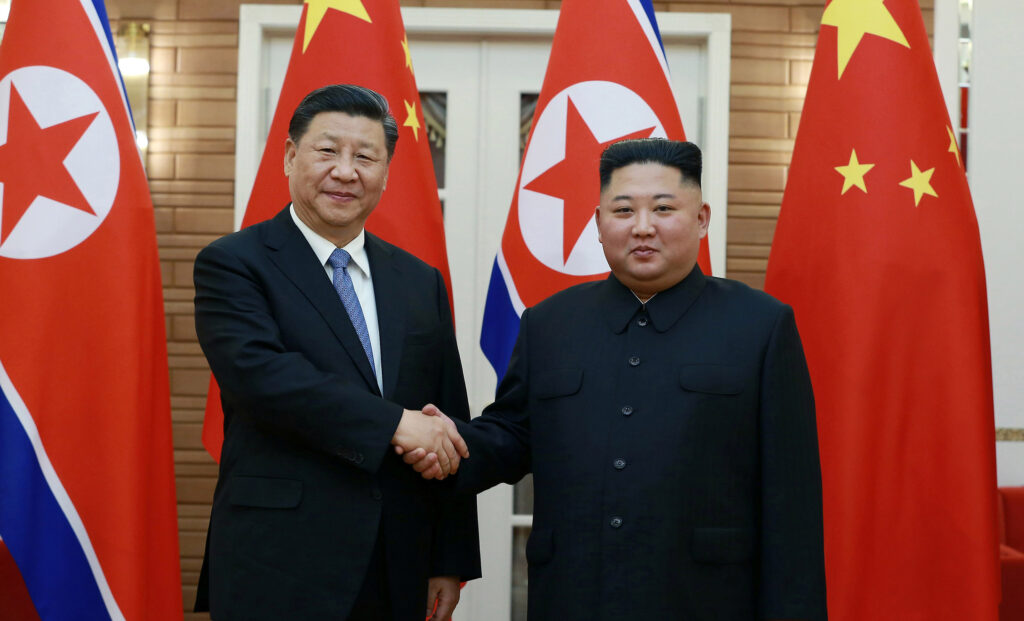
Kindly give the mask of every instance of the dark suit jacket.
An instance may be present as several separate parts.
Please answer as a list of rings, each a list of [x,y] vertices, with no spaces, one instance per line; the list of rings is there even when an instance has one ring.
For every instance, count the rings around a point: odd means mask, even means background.
[[[196,324],[199,341],[221,389],[225,437],[209,530],[207,552],[209,600],[214,619],[345,619],[358,593],[380,528],[383,536],[395,620],[423,620],[427,576],[456,575],[468,580],[480,576],[475,499],[448,500],[443,487],[422,480],[395,455],[389,443],[404,408],[417,409],[433,402],[468,420],[467,398],[444,282],[437,270],[367,232],[365,246],[370,262],[379,321],[384,392],[382,397],[369,363],[342,303],[313,252],[285,209],[272,219],[219,239],[199,253],[195,264]]]
[[[502,481],[512,483],[531,471],[534,478],[534,523],[526,550],[529,567],[529,615],[532,620],[613,619],[672,619],[728,621],[781,618],[819,621],[826,619],[820,474],[812,390],[792,311],[769,296],[736,282],[703,276],[696,267],[685,280],[642,305],[615,277],[570,288],[527,310],[522,317],[518,341],[495,403],[470,424],[459,424],[472,452],[455,477],[461,489],[476,491]]]

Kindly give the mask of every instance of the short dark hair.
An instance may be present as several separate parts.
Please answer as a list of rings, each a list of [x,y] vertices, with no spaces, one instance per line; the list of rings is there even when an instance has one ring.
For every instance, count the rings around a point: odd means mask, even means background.
[[[606,188],[614,171],[632,164],[655,163],[678,169],[681,173],[683,181],[701,185],[702,157],[699,147],[690,142],[677,141],[660,138],[625,139],[606,147],[601,156],[599,165],[600,185],[602,191]]]
[[[318,114],[324,112],[341,112],[354,116],[369,118],[380,122],[383,126],[388,160],[393,156],[398,137],[397,122],[391,113],[387,99],[382,95],[366,87],[348,84],[335,84],[319,88],[306,95],[295,110],[291,118],[288,131],[290,140],[297,144],[305,134],[313,118]]]

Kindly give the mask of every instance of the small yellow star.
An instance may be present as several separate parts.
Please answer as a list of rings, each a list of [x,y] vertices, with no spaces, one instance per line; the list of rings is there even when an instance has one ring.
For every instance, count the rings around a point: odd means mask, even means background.
[[[876,165],[872,164],[861,164],[858,160],[855,150],[852,149],[848,165],[834,167],[844,178],[841,194],[845,194],[850,188],[856,186],[866,194],[867,191],[864,179],[864,175]]]
[[[303,52],[305,52],[314,34],[324,17],[328,9],[333,9],[346,13],[370,23],[373,23],[361,0],[303,0],[307,7],[303,46]]]
[[[952,128],[947,125],[947,133],[949,137],[950,141],[949,146],[947,150],[955,155],[958,165],[962,167],[961,157],[959,149],[954,132],[953,132]]]
[[[419,122],[416,108],[416,104],[403,100],[404,101],[407,114],[407,118],[403,124],[403,126],[411,127],[414,132],[414,138],[418,143],[418,129],[421,127]]]
[[[912,173],[911,177],[900,182],[899,185],[914,190],[915,207],[918,206],[923,195],[927,194],[934,197],[938,197],[938,195],[931,186],[930,181],[935,169],[934,167],[925,171],[921,171],[913,160],[911,160],[911,167]]]
[[[890,12],[883,4],[883,0],[833,0],[825,9],[822,20],[822,25],[837,27],[837,40],[838,76],[841,77],[851,57],[859,45],[865,34],[872,34],[895,42],[908,48],[910,46],[900,28]]]
[[[406,67],[409,68],[410,72],[414,74],[414,73],[410,51],[408,43],[407,34],[401,43],[404,51],[405,57]]]

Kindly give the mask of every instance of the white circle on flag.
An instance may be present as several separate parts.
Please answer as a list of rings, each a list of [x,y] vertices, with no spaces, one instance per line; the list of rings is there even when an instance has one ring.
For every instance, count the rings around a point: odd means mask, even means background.
[[[109,214],[118,190],[120,171],[120,157],[116,133],[109,115],[101,100],[86,83],[71,73],[49,66],[27,66],[13,71],[0,80],[0,146],[7,143],[12,85],[16,89],[35,122],[43,129],[90,114],[98,113],[62,162],[94,214],[38,194],[0,244],[0,256],[17,259],[38,259],[60,254],[78,245],[92,234]],[[3,209],[4,182],[0,182],[0,217]]]
[[[654,126],[651,137],[667,137],[665,130],[653,109],[635,92],[617,83],[605,81],[588,81],[573,84],[553,97],[537,119],[524,159],[517,193],[519,226],[528,249],[543,265],[562,273],[578,276],[586,276],[607,272],[609,268],[598,239],[596,219],[592,217],[565,259],[563,249],[563,199],[525,189],[533,180],[566,158],[566,132],[568,103],[570,99],[596,140],[602,143]],[[597,186],[599,182],[596,167],[593,178],[579,179],[576,183]]]

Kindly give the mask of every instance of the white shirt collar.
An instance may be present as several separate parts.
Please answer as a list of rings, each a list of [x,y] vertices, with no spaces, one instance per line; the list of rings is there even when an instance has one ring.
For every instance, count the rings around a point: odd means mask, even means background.
[[[292,219],[301,232],[322,265],[326,266],[329,258],[336,248],[335,244],[317,233],[298,217],[293,204],[289,208]],[[365,230],[361,229],[357,236],[342,248],[351,255],[351,260],[362,272],[364,276],[370,277],[370,270],[368,256],[365,250]]]

